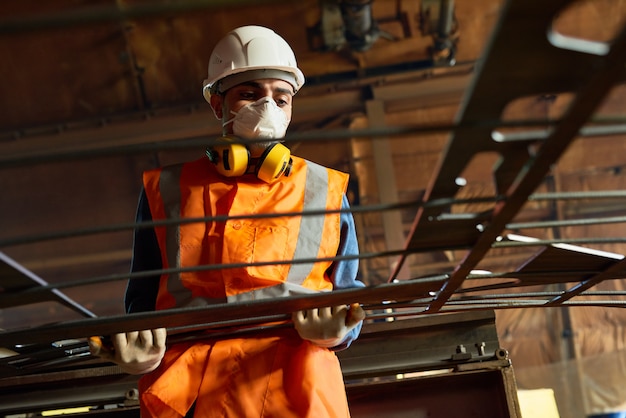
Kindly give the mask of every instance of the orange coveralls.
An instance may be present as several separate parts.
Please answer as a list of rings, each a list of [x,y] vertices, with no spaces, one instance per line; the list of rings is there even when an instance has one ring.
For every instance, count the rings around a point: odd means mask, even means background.
[[[195,417],[349,417],[341,370],[334,352],[301,339],[293,328],[251,337],[170,345],[159,368],[140,379],[142,417],[183,417],[195,402]],[[260,265],[246,263],[334,257],[340,245],[340,214],[332,213],[318,216],[289,216],[266,218],[239,218],[182,224],[155,228],[164,269],[190,266],[243,263],[244,267],[214,269],[162,275],[155,308],[160,309],[247,300],[314,291],[331,291],[334,285],[328,276],[330,261]],[[144,185],[153,219],[192,218],[222,215],[230,216],[340,209],[347,186],[348,175],[318,165],[294,156],[292,174],[268,185],[250,175],[234,178],[220,176],[206,158],[144,173]]]

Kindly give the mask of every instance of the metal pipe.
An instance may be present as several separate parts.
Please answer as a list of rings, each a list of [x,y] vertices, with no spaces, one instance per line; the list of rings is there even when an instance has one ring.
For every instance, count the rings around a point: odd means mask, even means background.
[[[454,27],[454,0],[440,0],[440,10],[437,28],[437,33],[434,40],[434,51],[433,55],[436,62],[441,63],[445,63],[449,65],[454,65],[456,62],[455,54],[456,55],[455,41],[453,37]]]
[[[344,34],[347,42],[351,48],[360,52],[368,50],[379,37],[380,33],[377,25],[373,18],[372,11],[372,4],[373,0],[344,0],[339,3],[344,24]]]
[[[454,18],[454,0],[442,0],[440,5],[440,9],[438,25],[437,31],[439,39],[444,39],[449,38],[452,31],[453,22]]]
[[[626,222],[626,216],[619,216],[615,217],[598,218],[582,219],[561,220],[555,221],[542,221],[518,223],[512,223],[507,225],[507,229],[517,230],[520,229],[545,228],[554,227],[577,226],[596,225],[612,223],[622,223]],[[622,197],[626,197],[626,192]]]
[[[107,22],[151,17],[175,13],[183,13],[205,9],[212,10],[228,7],[232,8],[263,3],[269,4],[280,3],[275,0],[188,0],[172,2],[153,2],[146,4],[126,4],[124,8],[120,8],[116,5],[103,5],[52,13],[48,13],[33,17],[11,17],[0,20],[0,34],[7,34],[48,29],[65,28],[73,26]]]

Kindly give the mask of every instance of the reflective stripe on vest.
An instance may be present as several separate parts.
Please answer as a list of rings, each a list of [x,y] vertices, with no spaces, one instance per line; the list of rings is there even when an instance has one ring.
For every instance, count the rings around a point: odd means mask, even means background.
[[[194,297],[191,290],[183,286],[179,272],[169,274],[167,282],[167,291],[174,299],[177,307],[213,304],[254,300],[317,292],[302,285],[314,266],[314,262],[306,262],[298,263],[297,260],[311,260],[317,255],[323,238],[325,215],[302,216],[293,259],[295,263],[290,265],[286,282],[276,285],[228,296],[224,298],[210,298]],[[306,160],[306,177],[304,189],[303,212],[325,210],[329,189],[328,170],[324,167]],[[180,178],[183,165],[162,168],[159,179],[159,189],[163,203],[166,218],[177,219],[181,216],[181,201]],[[181,268],[180,239],[180,224],[166,226],[166,243],[167,263],[169,268]]]
[[[166,218],[171,219],[176,219],[180,218],[180,205],[181,199],[180,186],[180,176],[183,165],[175,165],[162,170],[159,179],[159,186]],[[166,251],[168,268],[181,268],[180,257],[180,224],[167,225],[166,240]],[[167,290],[175,299],[176,306],[184,306],[189,305],[193,297],[190,290],[183,286],[179,271],[170,273],[167,282]]]

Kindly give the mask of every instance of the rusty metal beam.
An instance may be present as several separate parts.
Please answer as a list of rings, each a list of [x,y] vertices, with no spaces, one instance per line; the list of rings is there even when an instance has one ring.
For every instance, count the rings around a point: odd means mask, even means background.
[[[471,249],[457,267],[428,311],[437,313],[462,284],[473,268],[481,261],[505,228],[526,202],[531,193],[539,186],[552,165],[558,160],[614,84],[624,78],[624,64],[626,57],[626,29],[617,36],[606,54],[590,51],[586,54],[557,47],[551,44],[548,39],[552,21],[559,11],[574,2],[566,0],[511,0],[505,5],[499,24],[495,30],[458,118],[460,128],[453,131],[448,145],[425,195],[425,200],[453,198],[459,187],[457,180],[474,156],[484,152],[498,152],[501,158],[500,165],[494,170],[496,190],[505,198],[495,203],[491,212],[476,214],[476,219],[452,224],[439,221],[443,212],[440,208],[421,207],[418,211],[406,246],[407,254],[414,248],[420,248],[425,232],[437,230],[440,237],[450,235],[471,245]],[[492,126],[486,126],[485,121],[498,121],[506,105],[517,98],[542,94],[547,92],[574,92],[576,96],[568,111],[558,123],[548,130],[548,134],[541,142],[531,135],[526,141],[497,141]],[[390,280],[395,278],[407,255],[403,255]],[[532,153],[528,152],[531,145],[536,148]],[[535,63],[531,68],[527,62]]]
[[[0,252],[0,280],[2,293],[10,294],[10,293],[47,286],[49,284],[29,270],[25,268],[2,252]],[[39,294],[39,301],[53,301],[61,304],[85,317],[95,317],[96,315],[69,297],[58,289],[53,288]],[[7,301],[12,298],[8,297]]]

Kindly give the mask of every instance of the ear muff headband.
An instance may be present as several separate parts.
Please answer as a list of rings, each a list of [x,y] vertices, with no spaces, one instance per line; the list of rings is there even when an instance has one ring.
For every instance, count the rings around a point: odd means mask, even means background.
[[[227,177],[233,177],[240,176],[249,172],[249,168],[253,168],[256,176],[267,183],[271,183],[283,175],[289,176],[292,166],[292,161],[289,149],[284,145],[279,143],[273,144],[266,149],[256,162],[250,158],[249,150],[242,144],[230,142],[233,138],[224,137],[225,143],[216,145],[206,150],[206,154],[211,162],[215,165],[218,172]]]

